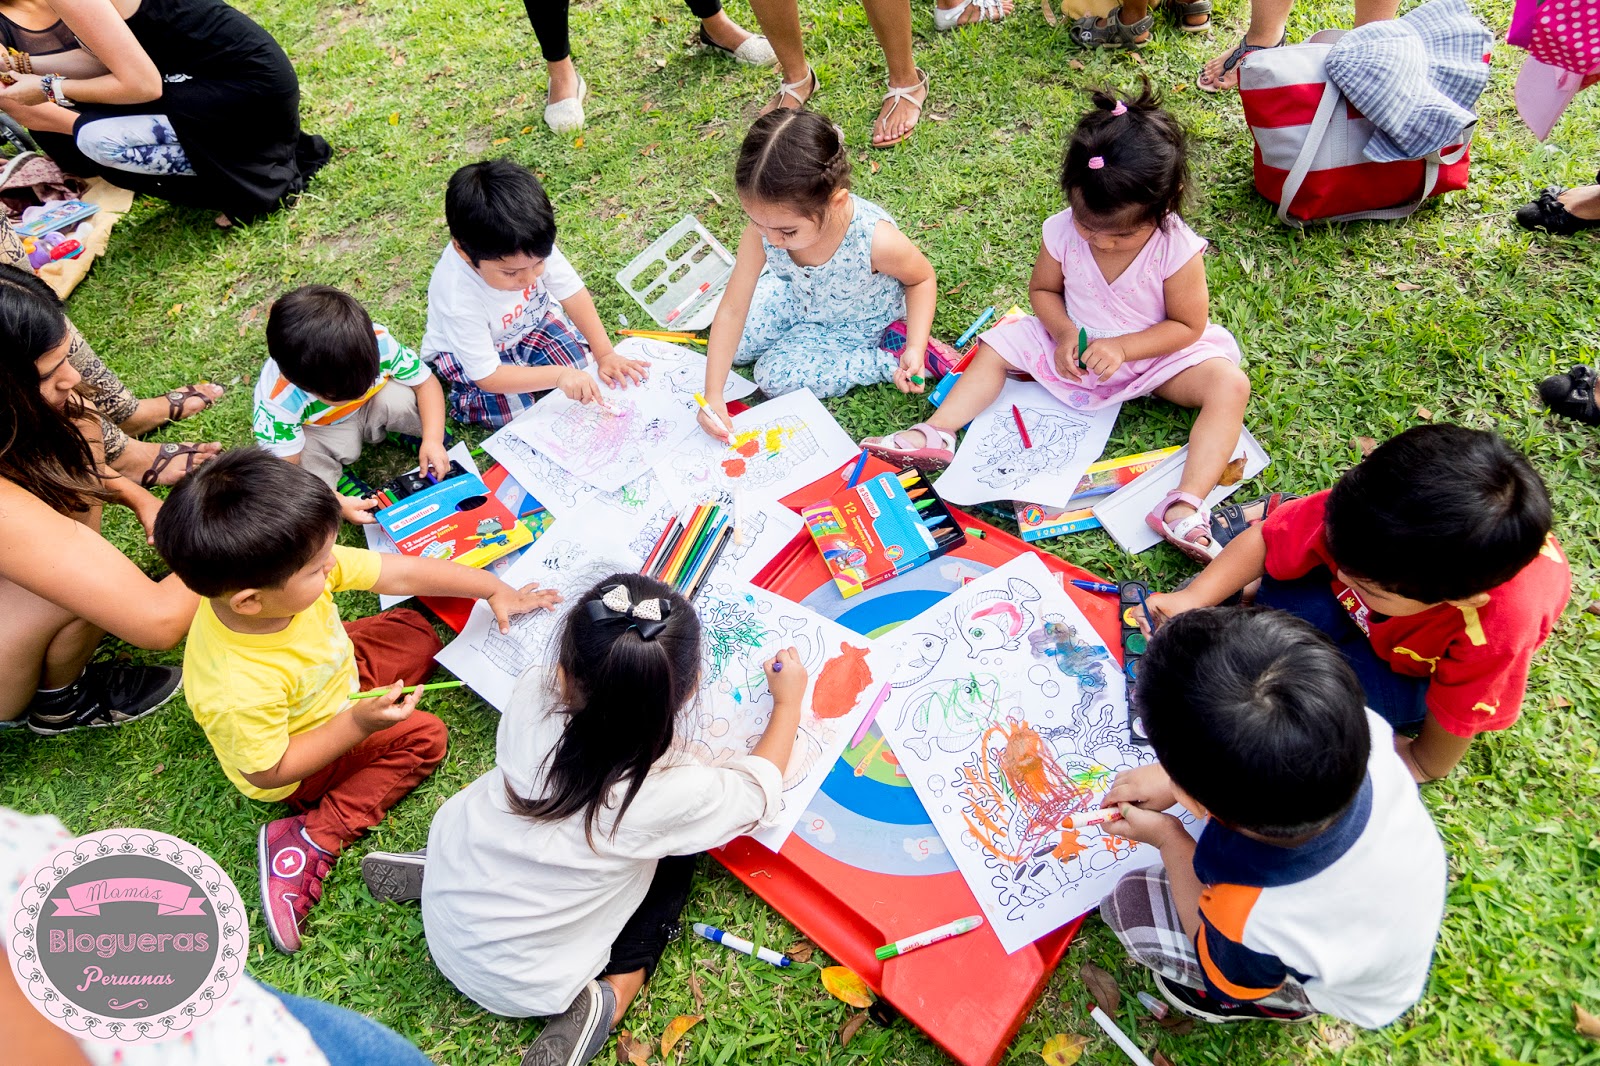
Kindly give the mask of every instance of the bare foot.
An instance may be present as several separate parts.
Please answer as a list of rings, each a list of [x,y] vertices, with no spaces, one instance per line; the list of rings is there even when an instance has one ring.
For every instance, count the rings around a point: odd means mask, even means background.
[[[161,451],[161,445],[154,442],[130,440],[122,453],[112,465],[116,471],[138,483],[155,462]],[[189,465],[186,457],[179,457],[168,463],[157,479],[157,485],[169,486],[178,482],[189,472]],[[198,444],[199,453],[193,456],[193,465],[197,467],[221,451],[221,445],[217,441]]]
[[[887,147],[902,141],[912,132],[919,122],[928,91],[928,83],[925,75],[921,75],[917,83],[906,86],[890,86],[891,90],[904,89],[907,95],[903,96],[891,94],[885,97],[878,117],[874,124],[871,143],[875,147]]]
[[[1591,185],[1565,190],[1558,198],[1567,211],[1576,217],[1589,220],[1600,219],[1600,185]]]
[[[761,116],[780,108],[801,109],[816,91],[818,84],[814,71],[808,66],[804,75],[796,82],[783,81],[780,88],[759,112]]]
[[[140,400],[134,414],[120,424],[120,428],[126,433],[135,436],[141,435],[169,422],[171,407],[164,395]],[[188,396],[182,401],[179,420],[194,416],[209,407],[206,397],[213,402],[221,397],[225,391],[223,387],[209,382],[201,382],[193,386],[205,396]]]
[[[956,22],[957,26],[968,25],[980,21],[998,21],[1010,15],[1015,5],[1009,0],[1000,0],[998,12],[992,15],[987,14],[977,2],[969,4]],[[959,6],[962,0],[941,0],[936,5],[940,10],[949,11]]]
[[[1198,80],[1203,85],[1221,91],[1237,90],[1239,80],[1239,68],[1237,64],[1224,75],[1223,67],[1231,51],[1210,61],[1203,68]],[[1274,34],[1258,38],[1254,32],[1247,33],[1244,39],[1246,44],[1267,47],[1275,47],[1284,37],[1281,29]]]
[[[723,11],[719,11],[715,14],[701,21],[701,28],[714,44],[731,51],[736,49],[753,36],[736,23]]]

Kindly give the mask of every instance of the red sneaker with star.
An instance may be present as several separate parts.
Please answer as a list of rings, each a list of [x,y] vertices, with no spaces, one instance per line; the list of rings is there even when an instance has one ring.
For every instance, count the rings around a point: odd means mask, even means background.
[[[277,949],[289,955],[301,947],[300,923],[322,894],[322,883],[336,857],[314,844],[305,832],[306,816],[294,816],[276,820],[261,827],[258,837],[258,867],[265,924],[270,938]]]

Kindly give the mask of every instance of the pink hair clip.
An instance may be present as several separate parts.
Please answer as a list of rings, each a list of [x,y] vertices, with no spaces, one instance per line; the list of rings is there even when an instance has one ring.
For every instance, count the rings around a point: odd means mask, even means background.
[[[1090,170],[1100,170],[1104,168],[1106,164],[1103,156],[1094,156],[1089,158],[1087,165]]]
[[[1126,114],[1127,109],[1124,103],[1120,99],[1116,101],[1114,108],[1110,111],[1113,116],[1120,116]]]

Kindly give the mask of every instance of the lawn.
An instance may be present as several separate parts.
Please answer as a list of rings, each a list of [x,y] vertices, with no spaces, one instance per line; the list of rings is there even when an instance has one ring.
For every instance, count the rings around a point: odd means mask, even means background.
[[[1248,9],[1229,0],[1216,40],[1181,38],[1166,22],[1143,56],[1082,54],[1027,1],[1003,26],[936,35],[926,0],[915,3],[918,62],[933,76],[929,108],[913,140],[890,153],[866,148],[884,72],[859,5],[808,0],[801,8],[822,88],[814,103],[847,131],[859,193],[886,206],[939,270],[938,334],[952,340],[985,305],[1022,302],[1042,219],[1061,207],[1055,177],[1061,144],[1093,85],[1131,86],[1148,74],[1193,134],[1193,227],[1211,240],[1212,315],[1239,337],[1255,392],[1246,421],[1274,459],[1255,488],[1316,490],[1357,459],[1359,437],[1384,438],[1425,418],[1494,428],[1527,451],[1548,482],[1575,577],[1574,602],[1534,667],[1525,715],[1511,730],[1479,740],[1451,778],[1424,791],[1450,852],[1451,884],[1445,923],[1427,995],[1401,1022],[1371,1034],[1346,1025],[1207,1027],[1176,1036],[1143,1019],[1131,993],[1153,987],[1093,918],[1018,1035],[1007,1061],[1030,1062],[1051,1033],[1092,1032],[1078,966],[1091,960],[1113,971],[1125,992],[1121,1023],[1177,1063],[1600,1063],[1600,1047],[1573,1031],[1573,1003],[1600,1010],[1600,745],[1600,689],[1592,673],[1600,617],[1580,610],[1598,598],[1596,431],[1546,417],[1532,391],[1543,375],[1600,356],[1600,243],[1529,236],[1510,217],[1542,184],[1584,184],[1600,160],[1597,94],[1582,96],[1543,146],[1517,120],[1510,93],[1521,54],[1504,46],[1482,109],[1470,187],[1402,224],[1290,232],[1251,189],[1249,140],[1236,97],[1206,97],[1190,84],[1199,64],[1237,35]],[[730,175],[741,132],[777,78],[688,48],[695,24],[677,0],[574,4],[573,35],[593,95],[583,136],[557,139],[543,128],[544,72],[519,4],[285,1],[241,5],[283,40],[301,75],[306,126],[332,141],[335,159],[294,209],[232,232],[214,229],[209,214],[140,200],[69,308],[109,364],[147,395],[192,379],[218,380],[231,391],[212,411],[157,438],[249,441],[250,388],[263,357],[265,309],[285,289],[311,281],[345,286],[404,341],[421,340],[428,274],[444,240],[443,184],[458,165],[505,153],[538,169],[556,205],[564,251],[585,276],[608,324],[644,317],[610,279],[655,234],[692,212],[732,246],[743,223]],[[452,751],[442,768],[336,868],[298,956],[278,956],[253,912],[251,973],[284,989],[355,1007],[402,1032],[439,1063],[515,1063],[539,1024],[493,1018],[456,993],[430,964],[416,908],[373,903],[358,878],[362,851],[419,847],[434,809],[492,763],[495,712],[472,696],[449,692],[427,704],[450,724]],[[16,730],[0,734],[0,804],[58,814],[75,832],[133,824],[176,833],[218,858],[253,900],[255,827],[275,814],[230,789],[186,710],[178,703],[147,723],[44,740]],[[709,1020],[690,1034],[683,1062],[787,1062],[940,1063],[944,1054],[911,1027],[866,1025],[845,1049],[836,1033],[851,1011],[824,993],[810,966],[785,974],[691,938],[677,943],[626,1024],[654,1038],[676,1014],[696,1013],[689,977],[697,974]],[[690,914],[783,948],[799,934],[714,864],[706,863]],[[1048,548],[1100,572],[1171,586],[1194,568],[1165,546],[1130,560],[1097,532],[1050,542]],[[1125,407],[1107,454],[1180,443],[1192,416],[1154,401]],[[862,434],[914,422],[922,403],[883,386],[829,404],[849,431]],[[127,512],[110,514],[106,533],[149,571],[162,569]],[[1294,12],[1291,38],[1340,22],[1345,6],[1316,1]],[[1084,1062],[1123,1062],[1109,1041],[1096,1037]],[[1509,2],[1474,5],[1491,26],[1504,27]],[[371,596],[349,596],[347,617],[376,610]],[[389,447],[370,468],[399,467],[406,457]]]

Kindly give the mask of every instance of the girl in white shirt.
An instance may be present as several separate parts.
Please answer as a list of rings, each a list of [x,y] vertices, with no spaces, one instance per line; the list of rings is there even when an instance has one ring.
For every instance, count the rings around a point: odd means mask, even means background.
[[[599,1051],[677,932],[697,854],[768,824],[779,813],[782,776],[797,731],[807,676],[795,649],[786,649],[766,668],[775,706],[767,729],[751,754],[714,767],[697,761],[676,744],[681,712],[695,697],[700,669],[701,625],[689,603],[667,585],[630,572],[607,578],[577,600],[561,623],[554,672],[524,677],[498,729],[496,767],[446,803],[434,818],[425,855],[370,854],[362,865],[369,887],[379,898],[420,898],[428,947],[437,966],[462,992],[491,1012],[513,1017],[554,1016],[523,1060],[545,1066],[581,1066]]]

